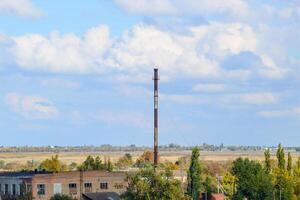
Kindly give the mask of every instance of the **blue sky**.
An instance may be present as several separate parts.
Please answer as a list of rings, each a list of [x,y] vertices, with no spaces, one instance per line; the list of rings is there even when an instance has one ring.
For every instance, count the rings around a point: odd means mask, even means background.
[[[160,75],[159,120],[159,144],[175,143],[185,145],[194,145],[204,143],[234,145],[276,145],[280,142],[290,146],[299,146],[300,132],[300,97],[299,93],[300,75],[300,3],[295,0],[282,1],[276,0],[251,1],[237,0],[222,1],[218,0],[98,0],[81,1],[5,0],[0,2],[0,122],[2,145],[99,145],[103,144],[122,145],[152,145],[153,119],[152,75],[154,66],[158,67]]]

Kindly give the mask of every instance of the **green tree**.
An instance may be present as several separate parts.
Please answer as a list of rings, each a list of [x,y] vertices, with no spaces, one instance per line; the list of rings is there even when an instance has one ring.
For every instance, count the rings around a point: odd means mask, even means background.
[[[212,186],[213,185],[212,180],[213,179],[209,176],[208,175],[205,179],[203,186],[204,186],[204,189],[207,195],[207,199],[211,199],[212,195],[212,194],[214,190]]]
[[[41,169],[51,172],[57,172],[66,171],[67,167],[60,161],[58,155],[54,155],[56,156],[52,156],[51,159],[47,159],[41,162],[40,166],[38,167]]]
[[[113,171],[113,165],[110,159],[110,158],[106,159],[105,158],[104,169],[106,169],[107,171],[111,171],[109,172]]]
[[[273,176],[275,180],[274,182],[275,188],[275,196],[277,197],[281,197],[282,200],[290,200],[293,198],[294,188],[294,182],[293,178],[291,174],[291,167],[292,163],[291,155],[288,156],[290,156],[290,160],[288,164],[287,168],[285,168],[285,154],[284,149],[281,144],[278,145],[277,156],[278,167],[274,170]],[[287,170],[290,169],[290,171]]]
[[[290,174],[292,174],[292,157],[290,152],[288,152],[288,157],[287,170],[289,173]]]
[[[81,170],[85,170],[86,171],[90,170],[94,170],[95,166],[95,161],[93,157],[89,155],[88,157],[87,155],[87,157],[80,167]]]
[[[281,144],[279,144],[278,147],[276,155],[277,157],[278,164],[278,168],[283,170],[284,168],[285,170],[285,155],[284,150]]]
[[[281,195],[281,200],[292,200],[294,192],[294,182],[293,178],[286,169],[281,169],[277,168],[274,170],[275,184],[275,196],[279,198]]]
[[[300,157],[299,156],[296,164],[296,165],[294,169],[294,173],[293,173],[295,185],[294,186],[294,194],[298,197],[296,198],[300,199]]]
[[[103,170],[104,168],[104,166],[103,166],[101,158],[98,156],[97,155],[94,161],[94,164],[93,169],[96,170]]]
[[[200,188],[201,182],[200,184],[201,168],[199,158],[200,154],[199,149],[198,147],[194,147],[192,150],[192,153],[190,165],[188,172],[188,181],[187,192],[189,196],[193,198],[193,200],[195,200],[199,199]]]
[[[233,199],[232,198],[235,192],[235,178],[230,172],[226,172],[222,178],[222,181],[221,181],[224,191],[226,195],[229,199]]]
[[[267,174],[269,174],[271,171],[271,160],[270,149],[266,149],[264,153],[265,159],[265,169]]]
[[[171,178],[167,177],[164,172],[160,171],[160,172],[155,171],[152,169],[143,169],[135,173],[128,175],[127,179],[128,185],[126,192],[121,195],[122,200],[178,200],[178,199],[182,200],[186,199],[184,192],[181,187],[180,182]]]
[[[75,199],[67,195],[61,194],[56,194],[49,199],[51,200],[73,200]]]
[[[238,158],[233,162],[232,173],[236,178],[236,191],[232,199],[245,199],[243,198],[252,199],[262,199],[266,200],[268,199],[272,199],[273,188],[270,176],[266,172],[261,165],[261,164],[255,161],[251,161],[247,159]]]

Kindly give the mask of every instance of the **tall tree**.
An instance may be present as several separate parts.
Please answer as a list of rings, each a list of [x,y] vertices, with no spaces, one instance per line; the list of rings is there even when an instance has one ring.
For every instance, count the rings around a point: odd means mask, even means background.
[[[232,173],[236,178],[236,191],[234,195],[233,199],[250,199],[252,200],[257,199],[265,200],[272,199],[272,195],[273,189],[272,182],[270,177],[263,168],[260,163],[246,159],[239,158],[233,162]]]
[[[200,184],[201,168],[199,158],[200,154],[199,149],[198,147],[194,147],[192,150],[192,153],[190,165],[188,173],[188,183],[187,192],[189,196],[193,198],[193,200],[197,200],[199,199],[200,189]]]
[[[280,143],[278,146],[277,155],[278,167],[274,170],[273,174],[275,179],[274,187],[275,185],[275,196],[277,197],[281,197],[282,200],[291,200],[293,196],[294,190],[294,183],[293,178],[285,166],[285,154],[284,149]]]
[[[66,171],[67,167],[60,161],[58,155],[54,155],[56,156],[52,156],[51,159],[47,159],[41,162],[40,166],[38,167],[41,169],[43,169],[47,171],[53,172],[57,172]]]
[[[290,174],[292,174],[292,157],[290,152],[288,152],[288,157],[287,170],[289,173]]]
[[[265,168],[267,174],[268,172],[268,175],[271,171],[271,158],[269,157],[271,157],[270,153],[270,149],[266,149],[264,153],[265,159]]]
[[[144,169],[132,174],[128,175],[127,180],[128,184],[126,192],[121,195],[123,200],[176,200],[180,199],[181,200],[185,200],[186,198],[182,189],[179,181],[171,178],[167,177],[165,172],[162,171],[158,172],[151,169]]]
[[[285,155],[284,150],[281,144],[279,144],[278,147],[276,157],[277,155],[278,164],[278,168],[282,170],[285,169]]]

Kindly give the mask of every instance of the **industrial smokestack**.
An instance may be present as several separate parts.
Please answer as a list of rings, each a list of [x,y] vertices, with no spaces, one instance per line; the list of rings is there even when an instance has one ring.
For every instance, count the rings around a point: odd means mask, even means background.
[[[153,77],[154,83],[154,168],[156,168],[158,164],[158,81],[159,79],[158,74],[158,70],[156,67],[154,70],[154,79]]]

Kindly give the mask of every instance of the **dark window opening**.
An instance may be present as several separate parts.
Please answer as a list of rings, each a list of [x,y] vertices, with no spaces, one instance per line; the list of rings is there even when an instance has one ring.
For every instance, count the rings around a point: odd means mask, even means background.
[[[12,193],[15,197],[16,193],[16,184],[12,184]]]
[[[107,182],[104,182],[100,183],[100,189],[108,189],[108,183]]]
[[[77,184],[75,183],[70,183],[69,186],[69,192],[72,196],[73,195],[77,194]]]
[[[38,184],[37,187],[37,194],[40,195],[45,195],[45,184]]]
[[[92,191],[92,183],[84,183],[85,193],[91,193]]]
[[[5,188],[4,193],[5,194],[7,195],[9,191],[9,188],[8,184],[5,184]]]

